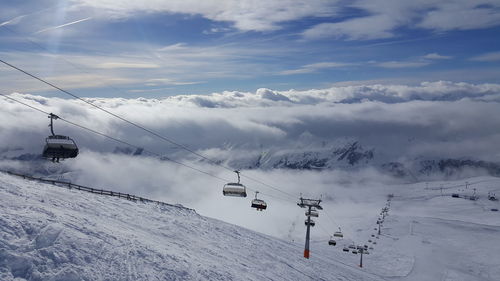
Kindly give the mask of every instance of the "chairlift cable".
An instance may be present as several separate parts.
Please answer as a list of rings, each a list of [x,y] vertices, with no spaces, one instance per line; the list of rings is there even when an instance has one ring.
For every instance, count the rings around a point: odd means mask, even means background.
[[[130,143],[108,135],[97,131],[93,129],[84,126],[73,122],[66,119],[62,117],[58,116],[60,120],[74,126],[112,140],[117,142],[131,147],[144,149],[144,151],[161,158],[191,169],[207,175],[218,179],[224,182],[228,181],[227,179],[217,176],[187,164],[175,160],[138,146]],[[30,105],[8,96],[0,93],[4,97],[11,100],[47,115],[50,115],[50,113]]]
[[[114,137],[108,135],[95,130],[76,123],[66,119],[59,116],[59,120],[60,120],[74,126],[109,139],[122,144],[138,149],[142,149],[148,153],[167,160],[177,164],[199,172],[204,174],[215,178],[223,182],[227,182],[230,180],[215,175],[184,163],[175,160],[167,157],[133,144]],[[0,95],[8,99],[30,108],[41,113],[45,115],[50,115],[50,113],[11,97],[8,95],[0,93]],[[261,192],[259,193],[265,196],[290,203],[290,200],[281,198],[277,196]],[[252,188],[247,188],[252,191],[256,191]],[[291,203],[295,205],[295,202]]]
[[[39,77],[9,63],[1,59],[0,58],[0,62],[12,68],[45,84],[59,91],[75,98],[83,102],[108,114],[124,122],[147,132],[169,143],[177,146],[189,152],[210,162],[211,164],[219,166],[229,171],[233,172],[234,170],[211,159],[191,149],[184,145],[170,139],[155,132],[154,131],[129,120],[123,117],[99,106],[55,85]],[[295,196],[278,188],[266,183],[262,181],[249,176],[241,175],[253,181],[261,184],[267,187],[275,190],[287,195],[295,199]]]

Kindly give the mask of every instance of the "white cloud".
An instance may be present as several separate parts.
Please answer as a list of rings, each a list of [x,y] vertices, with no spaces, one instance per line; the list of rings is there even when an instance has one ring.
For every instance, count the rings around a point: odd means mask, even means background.
[[[306,39],[337,38],[345,38],[349,40],[361,40],[382,39],[398,36],[397,29],[401,27],[406,27],[411,29],[420,28],[441,32],[452,30],[465,30],[486,28],[500,25],[499,2],[494,0],[469,1],[465,0],[442,1],[432,0],[406,1],[389,0],[360,0],[352,2],[349,6],[363,11],[369,15],[351,18],[340,22],[322,23],[312,27],[301,34]]]
[[[471,58],[471,60],[475,61],[490,62],[496,61],[500,61],[500,51],[498,52],[492,52],[476,56]]]
[[[297,69],[288,70],[282,71],[278,74],[283,75],[288,75],[301,74],[315,72],[322,69],[334,68],[348,66],[353,64],[347,63],[327,62],[320,62],[322,63],[317,63],[305,65]]]
[[[254,163],[259,156],[311,153],[317,152],[329,155],[333,149],[347,140],[357,140],[365,147],[374,149],[376,164],[391,160],[399,161],[440,157],[469,158],[499,162],[500,156],[497,152],[500,135],[495,128],[500,128],[500,84],[471,84],[440,81],[423,83],[416,86],[370,84],[323,89],[278,91],[270,89],[258,89],[255,93],[230,91],[205,95],[186,95],[157,99],[94,98],[89,100],[111,111],[160,133],[225,164]],[[70,179],[81,184],[112,189],[190,206],[204,214],[235,222],[229,215],[217,214],[221,208],[233,208],[242,212],[241,201],[221,200],[220,191],[224,182],[169,162],[146,156],[134,157],[112,153],[119,144],[69,125],[59,120],[55,126],[56,133],[72,136],[81,148],[81,156],[58,165]],[[113,118],[78,101],[12,93],[12,97],[75,122],[122,139],[157,153],[181,160],[225,179],[233,180],[235,175],[216,166],[201,162],[192,155]],[[0,97],[0,157],[7,154],[40,153],[44,139],[49,134],[48,119],[44,115]],[[318,172],[298,171],[243,171],[247,174],[284,188],[294,194],[305,191],[312,196],[333,194],[332,189],[349,184],[353,189],[363,185],[362,181],[380,185],[372,179],[388,180],[368,168],[355,171],[329,171],[318,176]],[[274,235],[285,235],[290,225],[289,209],[272,200],[273,214],[272,220],[287,222],[267,230],[256,221],[250,218],[244,225]],[[266,194],[280,196],[276,192],[245,179],[247,186],[263,192],[263,198],[269,199]],[[55,170],[56,165],[49,163],[32,167],[38,171]],[[14,162],[17,168],[24,169],[30,162]],[[219,208],[213,208],[212,200],[218,200]],[[350,201],[345,197],[335,196],[335,200]],[[6,161],[0,161],[2,167]],[[251,215],[243,214],[239,218]]]
[[[139,69],[154,68],[159,68],[160,66],[156,64],[148,63],[138,63],[118,62],[107,62],[105,63],[97,64],[96,67],[99,68],[107,69],[124,68],[135,68]]]
[[[305,39],[319,39],[327,37],[331,38],[331,37],[340,39],[345,38],[349,40],[365,40],[387,38],[395,36],[392,31],[394,24],[392,19],[384,15],[376,15],[372,16],[352,19],[336,23],[321,23],[303,32],[302,34]]]
[[[437,53],[430,53],[421,57],[425,59],[437,60],[450,59],[454,57],[450,56],[447,56],[441,55]]]
[[[85,7],[91,7],[103,12],[110,13],[117,17],[125,17],[134,16],[137,12],[160,13],[178,13],[196,15],[200,15],[208,19],[219,22],[229,22],[233,24],[235,28],[244,31],[266,31],[280,29],[279,23],[300,19],[306,17],[323,17],[332,16],[336,10],[334,4],[338,1],[306,0],[262,1],[243,0],[231,0],[223,1],[209,0],[205,1],[185,0],[174,0],[164,1],[158,0],[152,1],[138,2],[123,0],[76,0],[74,1],[78,6]]]
[[[462,0],[457,0],[455,1],[444,1],[434,7],[434,9],[427,11],[421,21],[417,25],[417,26],[438,31],[459,30],[468,30],[485,28],[500,25],[500,13],[497,12],[500,7],[500,2],[493,0],[472,1]]]
[[[416,68],[426,66],[430,64],[430,62],[420,61],[416,62],[406,61],[390,61],[386,62],[383,62],[375,64],[377,65],[384,68]]]

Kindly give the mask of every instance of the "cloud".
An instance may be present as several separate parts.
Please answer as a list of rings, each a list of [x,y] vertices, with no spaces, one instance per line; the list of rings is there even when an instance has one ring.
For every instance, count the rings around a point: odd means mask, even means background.
[[[441,81],[424,83],[415,86],[370,84],[322,89],[280,91],[262,88],[254,92],[228,91],[206,95],[181,95],[158,99],[93,98],[88,100],[157,132],[230,167],[241,165],[244,174],[263,180],[295,195],[323,196],[328,210],[335,210],[335,220],[344,225],[350,216],[339,207],[351,208],[355,200],[364,200],[369,205],[384,198],[362,197],[372,188],[394,184],[394,179],[379,174],[369,166],[360,166],[356,171],[340,169],[331,171],[245,170],[258,161],[288,160],[313,154],[330,155],[333,150],[353,140],[374,151],[374,165],[395,160],[399,162],[446,157],[484,160],[499,162],[500,154],[496,153],[500,137],[496,128],[500,127],[500,85],[459,83]],[[6,161],[3,157],[37,154],[42,150],[44,139],[49,133],[46,115],[0,97],[0,160],[0,167],[13,167],[43,173],[56,171],[73,182],[135,194],[194,207],[201,213],[281,237],[288,233],[296,212],[303,216],[292,200],[276,200],[284,195],[243,177],[244,183],[253,190],[258,189],[270,204],[269,211],[256,218],[247,201],[221,197],[221,189],[225,180],[232,181],[235,177],[233,173],[204,161],[189,153],[75,100],[20,94],[11,94],[17,99],[48,112],[52,112],[77,123],[127,141],[154,152],[186,163],[223,179],[214,178],[147,154],[135,156],[116,153],[122,145],[59,121],[55,125],[56,133],[74,137],[81,150],[80,157],[57,164],[26,161]],[[355,230],[346,227],[345,231],[355,234]],[[220,212],[221,208],[233,212]]]
[[[222,2],[218,1],[205,1],[201,2],[192,0],[156,1],[149,1],[142,3],[122,0],[118,1],[114,0],[80,0],[74,1],[78,7],[90,7],[105,13],[112,14],[115,18],[132,17],[141,12],[154,13],[176,13],[192,15],[199,15],[210,20],[218,22],[227,22],[232,23],[235,28],[244,31],[268,31],[280,29],[280,24],[286,22],[308,17],[327,17],[333,15],[336,10],[335,5],[337,1],[303,0],[267,1],[256,2],[248,0],[231,0]]]
[[[368,40],[389,38],[398,36],[398,28],[404,27],[412,29],[425,29],[438,32],[444,32],[454,30],[467,30],[487,28],[500,25],[500,15],[497,11],[500,7],[498,1],[490,0],[476,1],[472,2],[463,0],[445,1],[426,0],[414,1],[361,0],[351,2],[349,7],[361,10],[364,16],[356,16],[340,21],[318,24],[308,29],[302,33],[303,38],[308,40],[327,38],[344,38],[348,40]]]
[[[137,63],[117,62],[109,62],[105,63],[102,63],[95,66],[98,68],[108,69],[123,68],[135,68],[140,69],[155,68],[159,68],[160,66],[156,64]]]
[[[332,38],[354,40],[364,40],[388,38],[393,37],[392,29],[394,28],[394,24],[391,18],[384,15],[373,16],[353,19],[335,23],[322,23],[304,31],[302,35],[304,39],[311,40],[325,38]]]
[[[476,1],[472,2],[468,1],[459,0],[453,1],[442,2],[434,7],[434,9],[428,11],[423,18],[416,26],[437,31],[460,30],[467,30],[487,28],[500,25],[500,15],[498,12],[500,5],[498,1]]]
[[[440,55],[437,53],[430,53],[421,57],[425,59],[438,60],[442,60],[454,58],[452,56],[448,56]]]
[[[420,61],[416,62],[406,61],[387,61],[389,62],[384,62],[378,63],[375,65],[385,68],[414,68],[426,66],[430,64],[430,62]]]
[[[320,62],[322,63],[317,63],[305,65],[300,68],[291,70],[288,70],[282,71],[278,74],[283,75],[288,75],[301,74],[315,72],[319,70],[324,69],[334,68],[348,66],[353,64],[347,63],[327,62]]]
[[[493,52],[487,53],[473,57],[469,60],[477,61],[486,62],[500,61],[500,51],[498,52]]]

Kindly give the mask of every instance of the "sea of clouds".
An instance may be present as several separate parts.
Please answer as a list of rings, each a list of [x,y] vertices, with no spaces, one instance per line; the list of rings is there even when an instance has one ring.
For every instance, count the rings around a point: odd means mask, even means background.
[[[374,85],[335,87],[329,89],[276,91],[269,89],[259,89],[255,92],[229,91],[204,95],[178,95],[161,99],[87,98],[90,102],[160,134],[229,168],[231,160],[266,151],[316,151],[326,148],[331,148],[356,140],[365,148],[374,150],[374,162],[379,163],[412,159],[464,158],[500,162],[498,147],[500,140],[500,85],[459,83],[439,81],[423,83],[417,86],[397,85]],[[383,199],[383,193],[376,193],[366,198],[358,196],[368,189],[380,189],[397,181],[378,172],[370,166],[353,171],[244,170],[243,174],[284,191],[278,191],[249,178],[243,178],[251,198],[254,190],[259,190],[270,203],[269,210],[257,216],[249,207],[249,199],[222,198],[221,191],[224,181],[235,181],[235,176],[231,171],[209,163],[171,143],[162,140],[84,103],[79,100],[12,93],[9,97],[143,148],[148,151],[139,156],[121,153],[126,146],[57,120],[54,128],[56,133],[71,136],[78,143],[81,152],[78,158],[64,161],[60,164],[45,162],[36,169],[45,169],[48,174],[66,172],[64,177],[81,184],[117,190],[194,207],[201,213],[280,237],[292,236],[302,232],[300,227],[294,231],[293,223],[302,225],[303,214],[293,201],[300,195],[317,197],[322,196],[336,215],[336,220],[348,219],[356,203],[364,200],[369,211],[375,210]],[[0,96],[0,149],[1,155],[0,168],[22,170],[32,164],[28,161],[6,159],[21,155],[40,154],[45,138],[49,133],[48,119],[44,114]],[[211,174],[216,177],[164,160],[166,156]],[[336,224],[328,220],[323,223],[330,229],[336,228]]]

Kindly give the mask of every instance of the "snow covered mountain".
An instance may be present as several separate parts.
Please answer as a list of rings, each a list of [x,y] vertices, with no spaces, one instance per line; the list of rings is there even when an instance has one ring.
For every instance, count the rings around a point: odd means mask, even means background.
[[[214,148],[200,151],[214,162],[238,169],[260,170],[281,169],[306,170],[331,170],[338,169],[347,171],[370,167],[375,169],[384,174],[414,182],[421,180],[438,179],[456,179],[468,177],[485,175],[500,176],[500,163],[464,158],[425,158],[419,157],[402,161],[398,159],[391,159],[381,155],[375,147],[366,148],[358,141],[350,140],[339,143],[331,144],[324,143],[320,144],[313,143],[307,146],[300,146],[288,148],[273,148],[266,150],[228,146],[223,148]],[[24,162],[21,172],[46,176],[54,176],[43,167],[45,160],[39,154],[27,153],[22,149],[15,149],[0,151],[0,160],[11,160]],[[117,146],[112,153],[123,155],[136,156],[147,155],[143,150]],[[176,150],[168,157],[180,160],[187,159],[191,162],[207,162],[203,159],[195,158],[183,151]]]
[[[51,280],[66,281],[89,280],[357,280],[382,280],[376,276],[329,259],[325,254],[313,252],[310,260],[302,259],[302,246],[274,238],[216,220],[201,216],[194,211],[173,207],[162,207],[95,195],[25,180],[0,173],[0,280]]]

